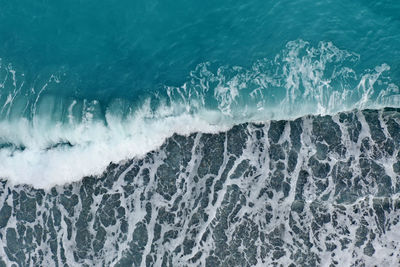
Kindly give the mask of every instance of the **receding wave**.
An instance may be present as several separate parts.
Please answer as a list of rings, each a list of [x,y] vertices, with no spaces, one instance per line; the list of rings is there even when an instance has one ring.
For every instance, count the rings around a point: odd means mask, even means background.
[[[140,156],[162,145],[165,139],[175,133],[186,135],[193,132],[216,132],[225,130],[238,123],[296,118],[308,114],[331,114],[347,110],[400,106],[399,88],[390,80],[390,66],[384,63],[358,72],[356,67],[362,59],[359,55],[339,48],[329,42],[321,42],[316,46],[301,40],[289,42],[277,55],[255,61],[251,66],[216,66],[210,63],[199,64],[189,75],[187,81],[181,86],[165,86],[155,91],[149,92],[138,101],[116,98],[107,102],[57,94],[57,88],[73,85],[65,81],[66,72],[54,73],[31,86],[26,81],[25,75],[10,64],[1,61],[0,70],[0,143],[0,173],[14,183],[28,183],[38,187],[46,187],[80,179],[84,176],[100,174],[110,162],[116,162],[136,156]]]

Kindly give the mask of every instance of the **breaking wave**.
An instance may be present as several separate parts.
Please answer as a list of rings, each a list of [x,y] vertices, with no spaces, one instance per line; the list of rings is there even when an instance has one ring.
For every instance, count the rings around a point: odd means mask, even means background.
[[[362,59],[360,55],[340,49],[330,42],[321,42],[315,46],[303,40],[296,40],[288,43],[277,55],[258,60],[250,66],[218,66],[208,62],[200,64],[189,74],[185,83],[180,86],[163,85],[156,90],[143,93],[135,99],[110,98],[106,101],[61,94],[59,89],[73,84],[67,79],[71,74],[64,70],[37,79],[37,82],[28,81],[24,74],[11,64],[0,61],[0,174],[14,183],[27,183],[37,187],[47,188],[54,185],[79,180],[84,176],[101,174],[110,162],[115,162],[142,155],[161,146],[166,139],[176,133],[185,135],[195,132],[212,133],[226,130],[237,123],[296,118],[308,114],[329,114],[356,109],[391,107],[400,107],[399,87],[390,80],[390,66],[385,63],[362,71],[356,71],[356,67]]]

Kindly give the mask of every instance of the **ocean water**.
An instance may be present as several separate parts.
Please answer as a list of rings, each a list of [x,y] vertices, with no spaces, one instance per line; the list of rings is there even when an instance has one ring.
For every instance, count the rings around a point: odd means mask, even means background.
[[[191,1],[90,1],[0,1],[0,266],[257,266],[399,266],[400,151],[400,1],[313,1],[309,0],[279,1]]]

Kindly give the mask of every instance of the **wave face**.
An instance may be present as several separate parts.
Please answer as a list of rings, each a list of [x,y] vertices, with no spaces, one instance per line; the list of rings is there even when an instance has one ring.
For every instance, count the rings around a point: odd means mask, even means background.
[[[302,40],[288,42],[283,50],[271,58],[258,59],[248,67],[223,65],[217,66],[209,62],[199,64],[181,86],[163,86],[156,91],[143,93],[142,100],[133,101],[116,97],[107,103],[96,100],[60,97],[45,93],[66,85],[62,74],[52,74],[40,87],[29,87],[19,72],[6,63],[0,66],[3,73],[0,119],[0,174],[16,183],[26,183],[47,189],[53,185],[78,180],[87,175],[100,174],[110,162],[117,162],[144,154],[160,146],[166,138],[175,133],[188,134],[195,132],[213,133],[226,130],[237,123],[264,121],[275,119],[289,119],[310,114],[330,114],[353,109],[392,107],[400,107],[400,92],[390,76],[390,67],[384,63],[373,68],[359,71],[355,68],[360,62],[360,56],[337,47],[330,42],[320,42],[315,46]]]
[[[400,206],[400,109],[387,109],[343,112],[333,116],[307,116],[293,120],[272,121],[261,124],[247,123],[238,125],[227,131],[214,134],[195,133],[188,136],[176,135],[171,137],[157,150],[119,164],[110,164],[101,177],[87,177],[80,181],[45,190],[23,185],[13,185],[4,179],[0,184],[0,213],[1,265],[38,266],[48,265],[55,266],[216,266],[324,266],[341,264],[347,266],[395,266],[399,264],[400,224],[398,217]]]

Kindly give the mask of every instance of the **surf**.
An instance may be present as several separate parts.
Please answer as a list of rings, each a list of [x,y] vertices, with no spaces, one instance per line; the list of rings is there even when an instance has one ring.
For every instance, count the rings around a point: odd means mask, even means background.
[[[24,75],[13,68],[11,64],[1,64],[2,78],[0,137],[0,174],[16,184],[25,183],[41,188],[48,188],[54,185],[75,181],[89,175],[100,175],[111,162],[115,163],[135,157],[140,157],[160,147],[166,139],[174,134],[188,135],[192,133],[215,133],[226,130],[240,123],[293,119],[307,115],[324,115],[357,109],[392,107],[400,107],[399,87],[390,78],[390,66],[385,63],[358,72],[355,67],[363,59],[360,55],[337,47],[331,42],[319,42],[316,46],[303,40],[290,41],[277,55],[257,60],[249,67],[224,65],[216,66],[209,62],[199,64],[189,74],[185,82],[180,86],[163,85],[161,89],[143,95],[141,101],[117,98],[110,100],[106,103],[96,100],[60,97],[46,90],[63,86],[63,74],[52,74],[37,88],[25,87]]]

